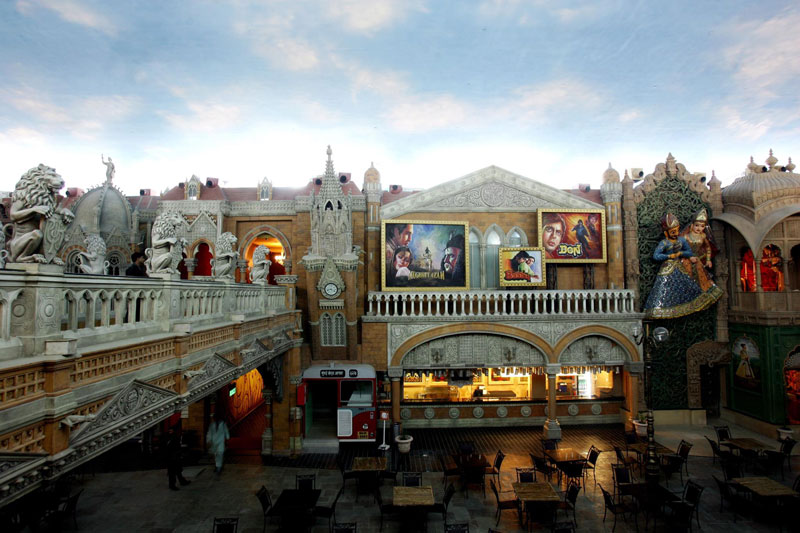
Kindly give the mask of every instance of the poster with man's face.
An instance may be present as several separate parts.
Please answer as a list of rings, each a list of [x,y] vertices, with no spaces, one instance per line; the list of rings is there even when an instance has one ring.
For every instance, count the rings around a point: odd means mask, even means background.
[[[499,252],[500,287],[537,287],[546,285],[546,269],[544,268],[543,249],[536,247],[500,247]]]
[[[469,275],[468,224],[463,222],[403,221],[395,220],[382,222],[382,239],[385,249],[385,255],[382,267],[382,290],[439,290],[443,289],[464,290],[469,288]]]
[[[548,262],[561,263],[606,263],[606,236],[605,213],[603,209],[573,210],[549,209],[538,209],[539,247],[544,249],[545,258]]]

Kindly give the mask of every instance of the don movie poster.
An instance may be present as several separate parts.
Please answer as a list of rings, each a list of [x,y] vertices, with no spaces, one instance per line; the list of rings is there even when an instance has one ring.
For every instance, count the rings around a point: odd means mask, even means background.
[[[601,209],[576,210],[538,209],[539,247],[543,248],[546,261],[556,263],[606,263],[606,231],[605,212]]]
[[[546,270],[544,266],[544,248],[528,247],[501,247],[499,251],[499,257],[500,287],[533,287],[546,285]]]
[[[395,220],[382,222],[382,239],[385,249],[385,257],[382,266],[382,290],[464,290],[469,288],[469,277],[468,222],[406,221]]]

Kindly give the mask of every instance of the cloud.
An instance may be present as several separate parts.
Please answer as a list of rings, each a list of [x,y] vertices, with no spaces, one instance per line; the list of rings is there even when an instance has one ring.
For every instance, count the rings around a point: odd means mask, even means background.
[[[619,122],[624,123],[628,123],[640,119],[644,114],[638,110],[632,109],[634,110],[629,110],[624,112],[620,114],[618,118]]]
[[[513,99],[506,103],[505,109],[506,114],[533,121],[548,120],[567,111],[579,109],[587,110],[600,108],[606,101],[600,90],[575,79],[559,79],[540,84],[520,87],[513,91]]]
[[[234,24],[234,31],[249,41],[254,53],[266,59],[275,67],[292,71],[313,70],[319,63],[319,57],[314,47],[294,31],[294,17],[292,13],[275,14],[265,17],[255,15],[251,13],[243,13]]]
[[[239,123],[242,112],[241,108],[234,105],[215,102],[210,101],[186,101],[188,112],[183,114],[164,111],[158,113],[175,128],[187,134],[202,132],[218,132],[229,128]]]
[[[91,9],[79,2],[74,0],[18,0],[16,6],[18,11],[24,15],[29,15],[37,8],[45,9],[55,12],[62,20],[99,31],[111,36],[116,35],[117,29],[111,19]]]
[[[428,12],[424,2],[417,0],[339,0],[328,3],[327,13],[329,17],[342,24],[345,29],[353,32],[369,34],[403,20],[413,11],[422,12]]]
[[[721,54],[722,64],[733,73],[734,77],[740,84],[740,89],[749,92],[763,102],[773,100],[780,97],[780,88],[790,82],[795,82],[800,76],[800,63],[797,59],[800,54],[800,34],[796,31],[800,23],[800,13],[794,13],[787,10],[767,20],[750,20],[732,23],[721,33],[736,40],[722,49]]]
[[[514,20],[517,25],[524,26],[535,24],[544,24],[554,20],[562,24],[591,23],[607,8],[596,0],[561,0],[557,2],[546,0],[486,0],[479,5],[477,12],[480,17],[500,18]]]
[[[469,115],[466,104],[460,101],[451,95],[444,95],[431,97],[408,97],[397,102],[383,115],[394,129],[407,133],[418,133],[433,130],[450,128],[464,123]]]

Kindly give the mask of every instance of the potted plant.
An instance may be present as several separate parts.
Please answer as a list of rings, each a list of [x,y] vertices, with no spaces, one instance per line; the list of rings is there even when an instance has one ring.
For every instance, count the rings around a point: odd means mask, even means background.
[[[409,453],[410,451],[411,442],[413,441],[412,435],[402,434],[395,437],[395,441],[398,447],[398,451],[401,453]]]
[[[638,413],[638,419],[632,419],[632,423],[636,432],[637,436],[642,437],[647,437],[647,431],[646,412],[642,411]]]

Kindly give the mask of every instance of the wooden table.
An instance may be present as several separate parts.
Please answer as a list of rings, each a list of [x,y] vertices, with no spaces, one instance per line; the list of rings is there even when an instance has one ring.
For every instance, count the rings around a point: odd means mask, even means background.
[[[386,470],[387,464],[387,457],[355,457],[352,462],[351,470],[355,472],[378,472]]]
[[[514,482],[512,484],[516,497],[523,502],[560,502],[561,498],[552,486],[546,482],[538,482],[526,483]]]
[[[749,438],[736,438],[734,439],[729,439],[720,443],[722,445],[727,445],[737,449],[757,452],[761,450],[772,449],[772,447],[763,443],[757,439]]]
[[[395,486],[393,489],[393,506],[398,507],[433,506],[435,502],[434,501],[433,491],[431,486],[412,487],[400,486]]]
[[[555,450],[545,450],[544,453],[551,461],[557,465],[564,463],[584,461],[587,457],[571,448],[562,448]]]
[[[770,498],[778,497],[797,496],[798,494],[789,487],[781,483],[766,477],[748,477],[744,478],[734,478],[730,481],[744,488],[761,497]]]
[[[477,469],[489,467],[490,464],[484,454],[458,454],[453,457],[462,469]]]
[[[321,489],[285,489],[281,493],[274,505],[267,513],[271,516],[279,516],[281,519],[281,526],[282,530],[297,530],[297,520],[303,521],[307,519],[311,514],[321,494]]]
[[[646,454],[647,446],[647,442],[638,443],[628,446],[628,449],[634,451],[637,455],[641,455]],[[666,447],[661,444],[656,442],[655,445],[655,450],[657,455],[670,454],[676,453],[671,450],[671,449]]]

